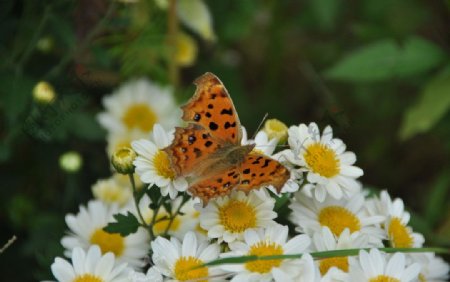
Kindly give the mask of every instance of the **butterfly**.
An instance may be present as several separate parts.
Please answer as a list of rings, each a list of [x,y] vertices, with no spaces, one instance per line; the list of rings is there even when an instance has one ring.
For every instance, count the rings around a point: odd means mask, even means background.
[[[172,168],[176,176],[194,177],[188,189],[192,195],[201,198],[205,206],[210,199],[229,194],[235,189],[246,192],[266,186],[273,185],[279,193],[290,176],[289,170],[279,162],[263,154],[253,151],[255,144],[241,145],[242,130],[238,115],[229,94],[222,82],[213,73],[206,73],[193,82],[198,87],[192,98],[182,107],[183,113],[182,119],[188,123],[188,127],[176,127],[175,136],[172,144],[163,149],[167,154]]]

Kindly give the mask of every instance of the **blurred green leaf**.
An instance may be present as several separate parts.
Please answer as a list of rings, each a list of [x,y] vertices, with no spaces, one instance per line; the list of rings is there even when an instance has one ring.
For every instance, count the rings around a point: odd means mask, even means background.
[[[118,233],[122,236],[126,236],[130,234],[135,233],[140,225],[137,219],[132,213],[128,211],[126,215],[122,214],[118,214],[114,215],[114,220],[115,218],[116,222],[112,222],[107,225],[104,229],[106,232],[111,233]]]
[[[431,128],[434,124],[440,120],[447,111],[450,105],[450,67],[440,75],[433,79],[425,86],[423,91],[416,104],[408,109],[404,116],[402,125],[400,131],[400,138],[404,140],[410,138],[416,134],[424,132]]]
[[[444,172],[439,175],[433,186],[431,193],[429,193],[428,199],[426,204],[426,208],[425,215],[427,221],[432,228],[444,215],[445,217],[445,212],[448,207],[447,196],[450,186],[450,175]]]
[[[393,40],[383,40],[369,45],[353,52],[349,55],[338,62],[332,67],[326,71],[326,76],[333,79],[344,80],[359,82],[375,81],[388,79],[394,75],[394,69],[400,53],[398,48]]]
[[[335,25],[337,18],[341,2],[340,0],[311,0],[310,2],[312,10],[318,24],[321,29],[327,31],[332,30]]]
[[[445,58],[445,53],[438,46],[431,42],[422,38],[418,37],[412,37],[406,41],[401,52],[401,55],[398,59],[397,65],[395,70],[395,74],[399,76],[404,77],[418,74],[423,73],[439,65]]]
[[[104,139],[105,135],[105,131],[100,126],[93,115],[86,113],[78,112],[71,115],[68,125],[72,133],[77,137],[89,140],[100,140]]]
[[[27,106],[30,102],[32,95],[32,89],[34,85],[33,81],[26,77],[3,73],[0,76],[0,107],[5,113],[10,123],[16,123],[19,115],[25,110]]]
[[[444,60],[445,56],[444,52],[438,47],[432,43],[424,39],[417,37],[412,37],[405,41],[404,46],[400,46],[393,40],[389,39],[376,42],[355,51],[338,62],[325,72],[326,76],[333,79],[356,82],[368,82],[386,80],[395,77],[404,77],[421,74],[437,66]]]

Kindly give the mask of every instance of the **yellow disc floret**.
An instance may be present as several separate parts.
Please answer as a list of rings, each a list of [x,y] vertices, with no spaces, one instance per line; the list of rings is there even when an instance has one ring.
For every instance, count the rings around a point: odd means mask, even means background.
[[[239,233],[244,231],[250,228],[256,227],[257,220],[255,208],[249,204],[245,202],[237,200],[231,200],[226,204],[219,208],[219,218],[221,223],[224,227],[227,230],[234,233]]]
[[[259,242],[259,243],[252,245],[248,254],[249,255],[264,256],[279,255],[283,255],[283,250],[281,246],[275,243],[271,242]],[[246,269],[252,272],[263,273],[267,273],[271,271],[275,267],[280,267],[282,260],[280,259],[275,259],[273,260],[259,260],[247,262],[245,265]]]
[[[320,143],[313,143],[307,147],[303,156],[309,168],[315,173],[327,178],[331,178],[339,174],[340,170],[340,163],[335,153],[332,149],[327,146]]]
[[[114,233],[112,234],[107,232],[100,228],[95,231],[91,236],[90,240],[91,244],[98,245],[100,248],[103,254],[110,252],[114,253],[116,257],[121,256],[125,248],[125,244],[124,239],[120,234]]]
[[[322,209],[318,215],[318,219],[319,223],[323,226],[327,226],[331,231],[334,235],[339,236],[345,228],[349,228],[350,232],[352,233],[361,229],[361,224],[359,218],[349,210],[343,207],[339,206],[329,206]]]

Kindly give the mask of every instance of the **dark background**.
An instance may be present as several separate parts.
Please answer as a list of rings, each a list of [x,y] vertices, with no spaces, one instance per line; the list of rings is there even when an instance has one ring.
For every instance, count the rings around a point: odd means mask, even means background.
[[[252,134],[266,112],[290,125],[315,121],[323,128],[327,123],[358,157],[357,164],[365,173],[361,180],[368,189],[387,189],[393,197],[401,197],[413,215],[411,223],[415,231],[424,233],[429,246],[450,246],[450,219],[449,198],[450,176],[450,114],[450,66],[449,62],[450,36],[450,1],[387,0],[221,1],[205,1],[210,11],[217,40],[211,43],[181,24],[180,29],[192,36],[198,46],[198,57],[192,66],[178,69],[179,79],[175,86],[177,99],[181,104],[193,94],[192,80],[208,70],[218,75],[227,87],[235,103],[242,122]],[[104,132],[96,122],[95,115],[102,110],[101,99],[124,81],[133,77],[145,76],[162,84],[173,83],[168,70],[172,60],[167,51],[168,11],[158,9],[152,0],[131,4],[102,0],[60,1],[25,1],[1,1],[0,9],[0,246],[15,234],[18,240],[0,256],[0,267],[3,280],[24,281],[50,278],[50,263],[63,253],[59,241],[65,231],[64,214],[77,211],[79,205],[92,198],[90,187],[96,180],[110,176]],[[33,101],[31,92],[35,84],[42,80],[51,82],[58,97],[51,105],[44,106]],[[70,149],[79,152],[83,159],[83,167],[76,173],[63,172],[58,163],[59,156]],[[41,43],[50,40],[50,46]]]

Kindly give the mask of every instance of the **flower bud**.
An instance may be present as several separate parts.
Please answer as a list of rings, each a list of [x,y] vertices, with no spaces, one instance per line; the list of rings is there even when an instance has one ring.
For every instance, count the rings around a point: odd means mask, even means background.
[[[282,122],[276,119],[270,119],[266,121],[264,126],[263,131],[268,135],[269,139],[277,138],[279,143],[283,143],[286,141],[288,132],[288,127]]]
[[[60,156],[59,160],[59,164],[62,169],[67,172],[72,173],[76,172],[81,168],[83,161],[79,153],[75,151],[69,151]]]
[[[123,147],[119,149],[112,155],[111,159],[111,163],[118,173],[124,174],[128,174],[133,173],[135,168],[133,163],[135,159],[137,156],[135,152],[130,148],[126,147]]]
[[[53,88],[48,82],[44,81],[39,81],[35,86],[33,90],[33,97],[37,103],[48,104],[52,103],[55,98],[56,95]]]

